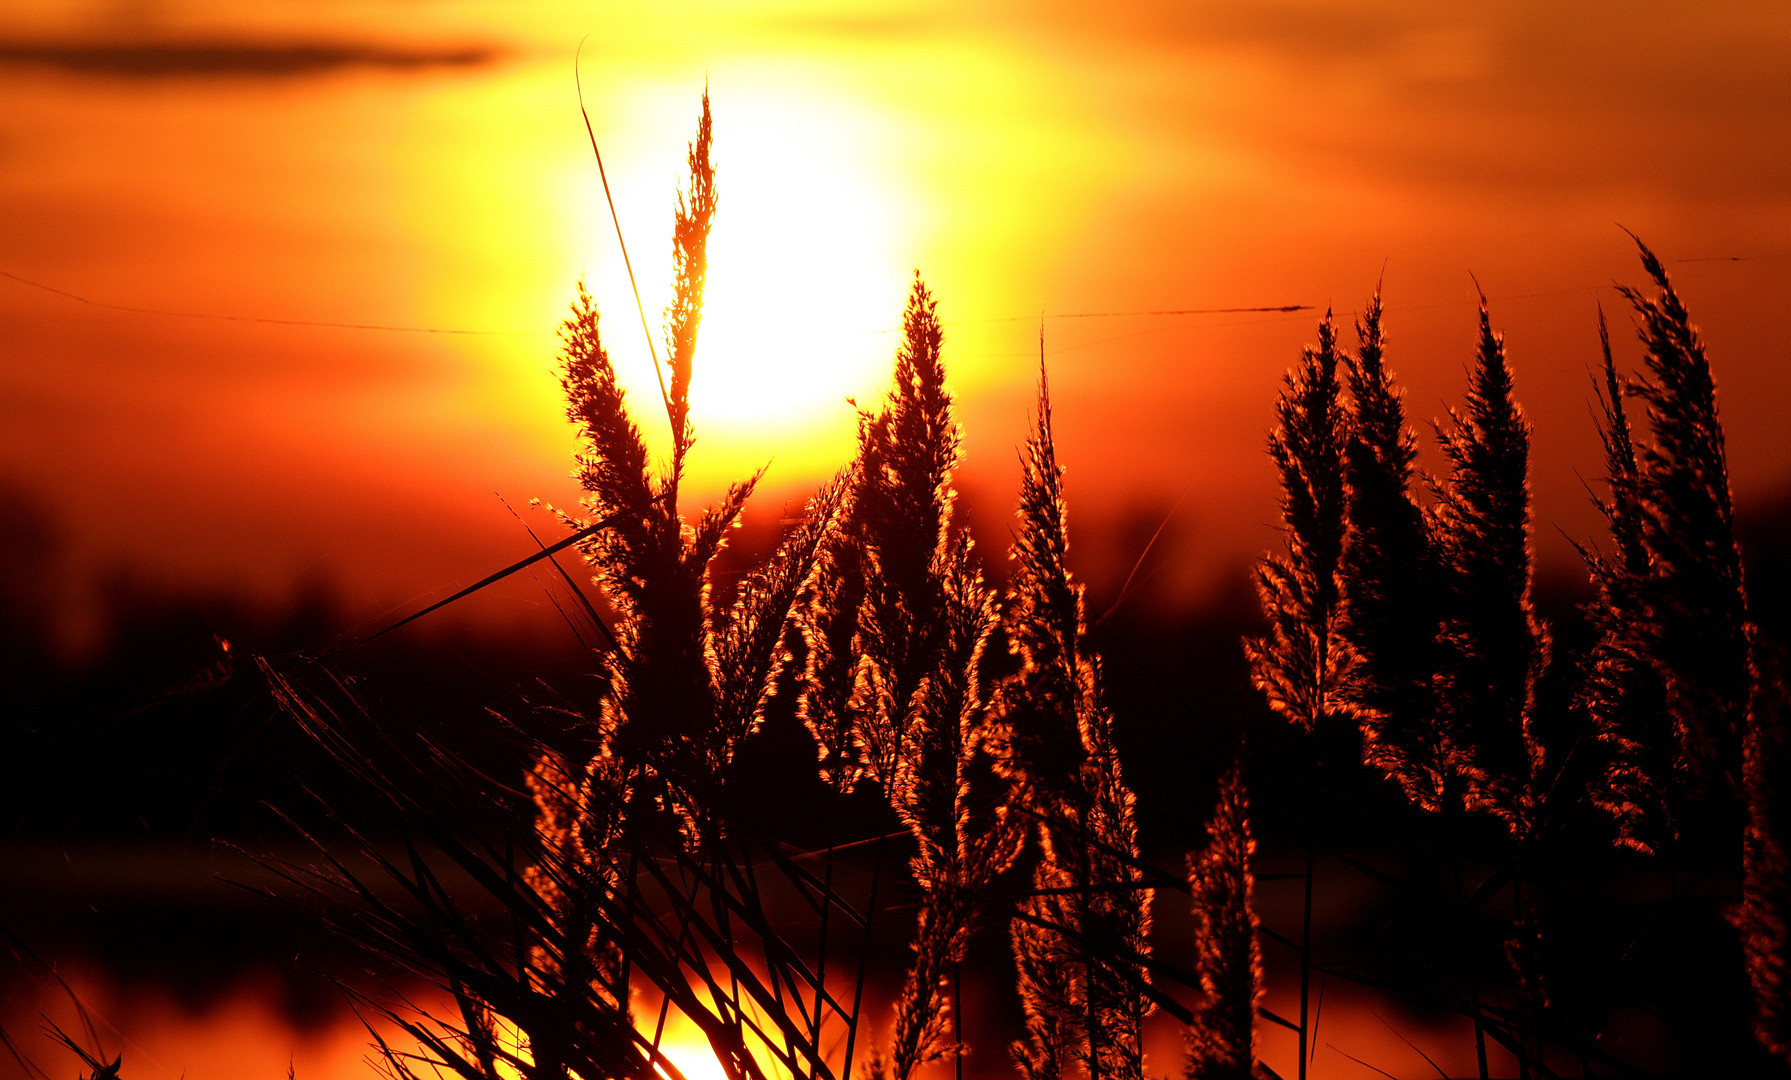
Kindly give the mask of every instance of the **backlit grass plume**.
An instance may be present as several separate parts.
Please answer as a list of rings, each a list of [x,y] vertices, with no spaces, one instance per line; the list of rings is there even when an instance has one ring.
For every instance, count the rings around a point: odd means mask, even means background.
[[[1654,807],[1625,805],[1622,796],[1636,790],[1671,811],[1670,794],[1694,794],[1698,779],[1736,792],[1746,813],[1742,865],[1742,901],[1735,914],[1754,995],[1754,1032],[1760,1043],[1781,1060],[1791,1063],[1791,988],[1787,984],[1787,946],[1791,944],[1791,843],[1784,803],[1791,767],[1784,731],[1788,693],[1780,660],[1749,620],[1748,601],[1733,520],[1724,441],[1713,378],[1701,338],[1657,257],[1637,239],[1643,265],[1659,290],[1651,296],[1630,287],[1621,290],[1637,312],[1646,372],[1629,390],[1647,404],[1648,439],[1636,451],[1633,472],[1613,469],[1612,504],[1627,495],[1632,511],[1608,514],[1620,554],[1628,546],[1646,555],[1625,560],[1620,574],[1612,561],[1594,564],[1594,579],[1620,602],[1632,604],[1639,618],[1607,628],[1599,647],[1613,652],[1623,648],[1646,658],[1657,680],[1591,681],[1586,694],[1594,716],[1608,716],[1603,733],[1617,748],[1610,799],[1633,820]],[[1675,743],[1671,760],[1645,743],[1664,734],[1657,715],[1663,696]],[[1654,832],[1671,836],[1672,818],[1664,814]],[[1669,770],[1662,776],[1646,777],[1647,767]],[[1631,824],[1624,835],[1632,841],[1638,830]],[[1630,612],[1614,610],[1613,623]]]
[[[569,920],[593,905],[634,910],[644,822],[654,803],[677,812],[687,844],[707,854],[722,838],[715,801],[736,747],[757,726],[791,656],[786,641],[803,596],[813,592],[816,568],[852,490],[850,472],[823,488],[768,560],[744,576],[726,610],[713,602],[706,574],[757,480],[740,483],[691,526],[679,514],[678,483],[693,437],[688,404],[706,269],[706,241],[716,202],[707,95],[696,139],[690,149],[691,189],[678,200],[674,229],[674,298],[667,310],[665,340],[670,378],[664,401],[673,439],[669,469],[656,479],[599,335],[596,311],[582,287],[564,331],[563,382],[583,439],[578,475],[586,490],[585,507],[593,517],[615,522],[585,545],[585,552],[618,614],[612,648],[600,656],[606,687],[570,839],[556,798],[539,799],[541,841],[551,851],[572,847],[583,861],[566,872],[587,887],[565,905]],[[751,1021],[736,1002],[711,1008],[679,1002],[683,1012],[700,1025],[711,1020],[710,1040],[720,1057],[741,1059],[745,1028],[764,1029],[766,1021]],[[809,1042],[818,1037],[825,993],[816,981],[816,1001],[803,1020],[783,1015],[783,1033],[809,1027]],[[695,877],[711,893],[729,887],[717,868],[713,877]],[[614,947],[594,935],[592,953]],[[639,967],[647,959],[634,949],[626,959]],[[738,1000],[739,972],[730,978]],[[820,1051],[810,1046],[811,1068]]]
[[[1271,628],[1267,635],[1243,643],[1255,686],[1264,693],[1271,707],[1314,736],[1320,747],[1332,747],[1352,758],[1360,754],[1357,726],[1366,717],[1357,704],[1357,656],[1343,635],[1342,575],[1348,516],[1345,462],[1350,442],[1350,418],[1343,400],[1335,326],[1330,310],[1319,325],[1317,346],[1304,348],[1299,366],[1286,374],[1277,403],[1277,426],[1269,435],[1269,452],[1279,475],[1287,554],[1266,556],[1255,572],[1260,603]],[[1314,836],[1309,832],[1300,975],[1300,1077],[1306,1074],[1310,983],[1310,929]],[[1316,815],[1317,795],[1312,792],[1309,813]],[[1248,1072],[1248,1046],[1243,1058]],[[1378,308],[1369,317],[1378,321]]]
[[[621,895],[626,888],[614,860],[590,857],[590,851],[608,852],[615,843],[618,818],[612,813],[599,820],[589,820],[593,800],[579,796],[589,784],[561,752],[542,746],[524,783],[536,809],[535,834],[545,850],[544,856],[523,870],[523,883],[547,909],[558,913],[566,929],[559,949],[538,938],[529,945],[532,965],[544,981],[571,987],[587,988],[607,1007],[627,1016],[630,995],[622,980],[626,969],[619,944],[611,937],[600,935],[586,907],[567,885],[571,879],[586,880],[607,894]],[[470,994],[459,997],[471,1028],[478,1010],[471,1008]],[[601,777],[600,786],[612,792],[619,787],[613,777]],[[584,948],[565,948],[565,942],[583,942]],[[585,874],[568,874],[570,868],[580,868]]]
[[[1609,492],[1599,503],[1616,547],[1612,553],[1583,551],[1599,596],[1592,615],[1601,633],[1580,698],[1610,758],[1597,799],[1617,820],[1620,842],[1649,851],[1676,836],[1684,805],[1697,799],[1712,783],[1746,794],[1741,771],[1749,702],[1757,692],[1749,642],[1747,600],[1733,524],[1723,433],[1709,364],[1700,338],[1657,257],[1638,241],[1644,267],[1658,286],[1655,296],[1627,287],[1623,291],[1638,315],[1647,375],[1627,383],[1617,375],[1600,318],[1606,372],[1601,397]],[[1637,396],[1646,403],[1642,439],[1632,433],[1621,397]]]
[[[1499,813],[1520,833],[1534,824],[1534,800],[1542,767],[1542,745],[1535,732],[1535,686],[1547,662],[1549,638],[1531,603],[1533,553],[1530,534],[1528,468],[1530,428],[1517,403],[1501,337],[1492,330],[1484,298],[1479,311],[1479,339],[1465,407],[1449,411],[1449,426],[1440,432],[1441,447],[1452,468],[1437,485],[1433,535],[1448,599],[1437,682],[1439,720],[1452,735],[1471,745],[1475,763],[1466,794],[1473,805]]]
[[[940,1056],[948,1010],[947,987],[981,918],[989,886],[1015,859],[1022,836],[1002,807],[974,788],[974,734],[981,725],[984,705],[979,687],[980,655],[998,623],[993,594],[974,563],[968,535],[954,535],[939,574],[945,587],[940,657],[933,674],[923,683],[910,710],[892,800],[919,845],[910,868],[924,893],[914,947],[915,959],[900,995],[891,1054],[897,1080],[906,1080],[917,1067]]]
[[[1341,559],[1342,635],[1357,661],[1349,691],[1361,722],[1365,763],[1397,782],[1413,803],[1432,812],[1460,802],[1472,767],[1469,747],[1439,718],[1434,684],[1443,614],[1439,558],[1423,511],[1414,494],[1418,450],[1416,436],[1407,424],[1401,394],[1386,366],[1381,300],[1373,295],[1357,325],[1358,351],[1345,359],[1353,416],[1344,457],[1347,536]]]
[[[688,147],[689,190],[678,194],[673,235],[674,290],[672,300],[665,313],[664,341],[670,376],[666,406],[673,436],[672,461],[666,482],[674,493],[682,472],[685,456],[695,437],[689,422],[689,387],[692,375],[707,271],[707,242],[717,204],[714,170],[710,162],[712,143],[712,121],[706,90],[696,140]]]
[[[858,457],[848,474],[847,508],[825,548],[823,566],[801,615],[808,657],[799,710],[819,746],[823,776],[844,789],[866,779],[878,784],[918,845],[910,866],[922,894],[912,964],[897,1003],[891,1046],[875,1061],[899,1080],[907,1080],[919,1066],[963,1049],[948,1043],[949,979],[976,926],[986,888],[1014,859],[1019,835],[985,793],[972,792],[973,733],[982,723],[981,656],[998,624],[994,593],[984,582],[969,535],[953,515],[952,474],[958,460],[959,435],[947,390],[936,301],[917,275],[906,305],[892,388],[878,409],[860,411]]]
[[[674,226],[674,297],[666,312],[665,340],[670,378],[664,403],[672,435],[670,464],[664,475],[653,476],[639,429],[631,417],[600,335],[597,310],[581,285],[563,330],[562,381],[582,443],[576,474],[585,490],[583,505],[593,519],[614,519],[582,546],[616,612],[615,646],[600,656],[607,684],[591,757],[612,759],[634,796],[647,795],[678,811],[695,831],[714,781],[724,772],[736,745],[756,724],[785,656],[781,641],[787,616],[809,580],[844,494],[839,483],[827,487],[769,562],[745,578],[730,610],[717,610],[710,601],[706,573],[756,484],[756,477],[734,486],[691,526],[681,518],[677,486],[694,437],[687,409],[706,272],[706,242],[716,203],[707,95],[696,137],[689,150],[690,187],[678,200]]]
[[[1747,818],[1744,834],[1742,897],[1733,917],[1740,935],[1754,1000],[1753,1031],[1759,1043],[1784,1064],[1791,1065],[1791,824],[1791,739],[1785,728],[1791,721],[1791,685],[1786,681],[1783,655],[1751,627],[1755,678],[1743,750],[1742,789]]]
[[[1678,836],[1678,816],[1696,786],[1697,768],[1684,755],[1685,741],[1677,735],[1661,675],[1651,660],[1644,618],[1651,559],[1643,539],[1637,457],[1624,401],[1625,390],[1613,360],[1607,324],[1601,308],[1599,326],[1603,362],[1602,379],[1593,383],[1600,409],[1599,432],[1606,462],[1607,494],[1594,500],[1612,536],[1614,550],[1607,552],[1578,545],[1598,595],[1584,609],[1599,637],[1584,664],[1584,676],[1576,694],[1576,704],[1585,710],[1595,738],[1604,746],[1603,778],[1590,789],[1591,801],[1614,819],[1620,844],[1651,853]]]
[[[852,704],[865,774],[894,792],[911,710],[920,703],[923,685],[938,674],[945,649],[948,612],[944,569],[951,558],[952,471],[957,462],[959,437],[946,387],[935,299],[916,276],[903,317],[903,341],[896,354],[893,386],[880,410],[860,416],[860,450],[854,520],[869,568],[854,647],[859,658]]]
[[[1648,653],[1662,676],[1684,759],[1709,779],[1739,780],[1742,733],[1750,691],[1746,599],[1739,552],[1735,543],[1725,447],[1712,376],[1703,343],[1657,257],[1638,241],[1642,262],[1659,290],[1654,296],[1626,287],[1623,292],[1637,312],[1647,374],[1633,384],[1632,392],[1646,403],[1649,435],[1637,454],[1636,491],[1642,545],[1648,553],[1650,571],[1641,585]]]
[[[1092,1079],[1137,1080],[1143,1075],[1139,1025],[1151,1006],[1143,960],[1149,957],[1150,890],[1136,887],[1137,838],[1132,795],[1124,783],[1113,742],[1113,719],[1103,700],[1098,658],[1086,636],[1082,588],[1066,569],[1068,537],[1061,471],[1055,457],[1048,386],[1042,368],[1036,428],[1026,444],[1006,629],[1021,669],[997,684],[986,738],[997,768],[1012,783],[1012,802],[1036,822],[1041,851],[1034,882],[1041,894],[1018,912],[1011,934],[1028,1037],[1013,1047],[1014,1059],[1029,1080],[1056,1080],[1072,1052]]]
[[[1017,837],[998,809],[974,805],[971,789],[972,733],[981,723],[980,657],[998,623],[993,591],[984,583],[968,533],[953,519],[952,474],[958,460],[959,435],[947,390],[936,301],[917,275],[903,316],[904,341],[896,356],[893,386],[881,411],[862,422],[859,501],[854,510],[874,572],[861,607],[857,649],[860,659],[854,699],[868,773],[886,786],[892,806],[917,840],[917,852],[910,867],[924,894],[914,945],[914,960],[898,1002],[890,1058],[897,1080],[906,1080],[918,1066],[941,1056],[948,1010],[947,973],[963,956],[990,882],[1013,861]]]
[[[1266,696],[1271,707],[1308,731],[1334,716],[1349,717],[1355,712],[1345,693],[1353,664],[1338,630],[1341,613],[1338,579],[1345,532],[1344,457],[1348,440],[1348,419],[1342,404],[1334,326],[1329,311],[1319,328],[1318,347],[1304,350],[1299,367],[1286,375],[1277,406],[1278,425],[1269,437],[1269,451],[1280,477],[1287,553],[1267,555],[1256,571],[1257,590],[1271,629],[1265,637],[1247,640],[1245,647],[1254,683]]]
[[[1195,918],[1194,971],[1206,996],[1195,1011],[1193,1021],[1186,1030],[1185,1080],[1256,1080],[1254,1045],[1256,1015],[1262,994],[1263,980],[1258,918],[1253,905],[1254,879],[1249,865],[1256,846],[1250,830],[1241,759],[1221,779],[1217,804],[1207,827],[1208,845],[1189,861],[1189,884]]]
[[[1083,1044],[1082,1033],[1087,1018],[1078,1003],[1084,993],[1084,974],[1077,948],[1061,928],[1074,925],[1074,880],[1062,867],[1042,860],[1033,871],[1031,894],[1021,901],[1008,932],[1016,969],[1016,983],[1022,998],[1025,1037],[1010,1046],[1011,1057],[1024,1080],[1060,1080]]]
[[[804,667],[797,702],[797,715],[816,742],[820,777],[838,791],[851,791],[865,775],[852,706],[858,659],[854,647],[870,567],[855,513],[862,458],[839,481],[841,505],[836,516],[840,528],[822,545],[818,570],[804,596],[796,618],[803,646]]]
[[[867,778],[894,792],[909,710],[940,662],[946,604],[944,571],[953,542],[951,473],[957,461],[958,434],[945,381],[935,300],[917,276],[909,294],[891,390],[879,409],[859,411],[857,458],[852,466],[841,526],[823,552],[828,569],[801,614],[809,668],[798,706],[820,747],[824,772],[847,789]]]

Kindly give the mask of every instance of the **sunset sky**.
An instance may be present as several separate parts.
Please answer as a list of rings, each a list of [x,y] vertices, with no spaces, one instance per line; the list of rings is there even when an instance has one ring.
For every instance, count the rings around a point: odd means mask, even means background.
[[[1344,324],[1383,280],[1393,365],[1419,422],[1458,400],[1473,339],[1476,279],[1506,340],[1536,435],[1537,534],[1546,566],[1568,566],[1567,540],[1596,531],[1581,483],[1601,471],[1586,405],[1601,301],[1626,361],[1637,353],[1612,282],[1641,283],[1627,226],[1661,253],[1712,347],[1739,502],[1774,499],[1791,478],[1783,421],[1791,394],[1791,15],[1779,0],[1706,4],[1247,0],[1176,3],[605,3],[427,0],[13,0],[0,9],[0,480],[0,506],[49,524],[70,642],[92,634],[107,580],[120,571],[166,591],[239,592],[274,605],[318,584],[338,592],[357,619],[475,578],[531,550],[497,492],[541,528],[555,527],[528,499],[568,504],[571,439],[553,374],[554,328],[582,273],[604,309],[606,338],[656,439],[651,370],[574,93],[574,54],[654,333],[668,293],[671,207],[706,81],[713,98],[721,204],[695,388],[700,493],[770,462],[761,512],[772,513],[850,457],[853,412],[886,379],[907,280],[917,268],[938,294],[969,459],[961,485],[983,513],[1004,514],[1014,488],[1043,329],[1078,540],[1097,581],[1175,508],[1158,568],[1162,594],[1195,600],[1276,539],[1273,476],[1262,448],[1278,380],[1329,305]],[[1293,314],[1138,314],[1312,304]]]
[[[1364,299],[1383,289],[1390,354],[1430,468],[1440,468],[1427,425],[1461,400],[1484,291],[1534,433],[1535,540],[1546,584],[1584,579],[1572,543],[1598,537],[1599,444],[1588,405],[1602,304],[1626,370],[1640,354],[1618,284],[1645,284],[1629,229],[1661,255],[1710,346],[1739,510],[1791,507],[1791,11],[1785,0],[1485,0],[1032,0],[0,0],[0,631],[35,646],[34,588],[62,661],[14,743],[95,749],[77,777],[21,754],[18,772],[77,801],[116,775],[182,809],[191,842],[219,792],[291,771],[265,694],[250,709],[203,697],[233,675],[197,684],[126,653],[164,628],[146,619],[107,653],[109,619],[249,606],[284,633],[367,632],[529,554],[564,529],[545,505],[577,505],[554,333],[582,276],[603,311],[603,333],[654,448],[669,444],[650,358],[590,144],[599,144],[653,337],[670,294],[672,213],[705,88],[712,99],[720,199],[693,392],[696,435],[686,512],[765,466],[749,525],[774,523],[852,456],[855,410],[883,393],[914,273],[936,292],[966,457],[957,482],[992,561],[1004,551],[1042,352],[1048,365],[1079,573],[1104,608],[1129,576],[1147,583],[1138,601],[1183,621],[1140,622],[1129,677],[1185,709],[1121,717],[1140,807],[1191,836],[1201,819],[1180,809],[1233,724],[1268,715],[1241,675],[1237,609],[1249,561],[1280,542],[1276,479],[1264,447],[1281,379],[1330,307],[1347,346]],[[65,977],[128,1029],[127,1078],[361,1077],[364,1034],[343,1015],[301,1031],[269,971],[242,969],[208,1013],[77,958]],[[126,816],[118,847],[87,846],[59,823],[0,852],[39,881],[70,879],[128,913],[132,888],[201,926],[214,910],[160,882],[214,882],[214,856],[137,843]],[[476,631],[493,655],[526,655],[550,633],[579,662],[538,584],[519,576],[422,626]],[[1347,1078],[1350,1053],[1427,1076],[1375,996],[1322,987],[1318,999],[1341,1047],[1313,1075]],[[190,819],[172,760],[204,738],[224,748]],[[1454,1075],[1473,1069],[1466,1025],[1408,1013]],[[1371,900],[1339,866],[1326,882],[1338,940]],[[1151,1073],[1177,1068],[1181,1029],[1161,1013],[1150,1030]],[[1265,876],[1265,923],[1294,926],[1290,873]],[[693,1026],[668,1033],[692,1080],[716,1065]],[[972,987],[969,1025],[997,1031],[1010,999]],[[0,994],[0,1024],[35,1033],[37,999]],[[75,926],[102,907],[15,891]],[[1282,952],[1267,1001],[1284,1015],[1299,1008]],[[1264,1026],[1267,1054],[1294,1055],[1290,1033]],[[9,657],[24,683],[43,656],[23,647]],[[288,943],[244,922],[282,965]],[[89,952],[125,972],[134,947]],[[330,618],[308,622],[301,604],[322,595]],[[994,1044],[971,1069],[1004,1067]],[[1192,933],[1179,900],[1169,934]],[[487,675],[470,647],[456,669]]]

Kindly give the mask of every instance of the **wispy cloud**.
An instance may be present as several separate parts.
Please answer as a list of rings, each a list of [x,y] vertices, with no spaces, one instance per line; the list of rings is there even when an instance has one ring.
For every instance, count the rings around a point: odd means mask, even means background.
[[[51,68],[80,75],[142,79],[234,77],[285,78],[316,75],[354,66],[408,72],[439,68],[464,68],[488,65],[502,58],[506,50],[491,44],[410,47],[350,41],[317,41],[177,40],[117,41],[19,40],[0,42],[0,68],[19,67]]]

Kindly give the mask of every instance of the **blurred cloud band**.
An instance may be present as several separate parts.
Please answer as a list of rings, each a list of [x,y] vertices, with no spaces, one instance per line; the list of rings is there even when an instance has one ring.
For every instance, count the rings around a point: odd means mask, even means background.
[[[401,71],[485,66],[501,58],[504,50],[488,44],[410,48],[351,42],[275,42],[174,40],[139,42],[0,41],[0,67],[46,67],[82,75],[137,78],[249,77],[289,77],[315,75],[353,66]]]

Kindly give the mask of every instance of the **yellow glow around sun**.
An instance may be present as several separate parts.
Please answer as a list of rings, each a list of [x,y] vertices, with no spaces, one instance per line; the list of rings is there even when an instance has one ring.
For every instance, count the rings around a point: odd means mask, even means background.
[[[727,1073],[706,1041],[702,1041],[699,1034],[697,1041],[668,1041],[662,1044],[661,1051],[672,1063],[686,1080],[728,1080]],[[670,1077],[664,1069],[658,1070],[662,1077]]]
[[[659,1046],[660,1051],[676,1068],[685,1080],[728,1080],[727,1074],[699,1027],[675,1009],[669,1012]],[[500,1047],[525,1061],[533,1061],[527,1040],[513,1022],[503,1017],[493,1017],[496,1037]],[[520,1080],[522,1072],[505,1060],[497,1064],[499,1074],[507,1080]],[[663,1080],[670,1080],[671,1073],[655,1064],[655,1070]],[[656,1010],[642,1009],[640,1013],[650,1021]],[[783,1071],[774,1067],[771,1071],[773,1075],[782,1075]]]
[[[674,1065],[685,1080],[728,1080],[727,1073],[701,1029],[679,1010],[674,1008],[668,1012],[659,1045],[660,1052]],[[764,1069],[767,1075],[774,1077],[788,1077],[788,1072],[763,1052],[755,1037],[748,1035],[748,1042],[754,1057],[762,1063],[770,1062]],[[636,1015],[644,1018],[642,1024],[644,1031],[656,1011],[641,1008]],[[669,1080],[669,1071],[656,1067],[660,1076]]]
[[[770,463],[769,486],[805,483],[833,473],[854,453],[855,415],[845,398],[874,403],[888,382],[911,272],[924,256],[923,195],[901,166],[912,150],[903,121],[870,98],[844,93],[813,70],[758,61],[714,70],[711,81],[718,199],[690,399],[698,444],[686,467],[693,501]],[[443,249],[429,261],[429,308],[415,317],[427,325],[547,331],[563,319],[576,282],[582,275],[602,314],[602,337],[657,467],[664,467],[669,438],[653,364],[597,170],[563,67],[527,64],[493,77],[478,95],[454,93],[420,102],[432,125],[447,125],[480,110],[496,142],[477,153],[407,152],[396,161],[428,160],[433,170],[413,177],[426,196],[410,202],[406,227]],[[685,155],[699,116],[703,71],[652,74],[590,63],[583,88],[652,340],[664,358],[663,315],[671,293],[674,197],[689,182]],[[567,431],[541,422],[564,409],[551,369],[557,343],[547,334],[457,338],[445,344],[475,359],[480,377],[442,386],[450,407],[472,414],[503,412],[515,430],[538,434],[540,456],[565,452]],[[412,414],[427,424],[422,402]]]

